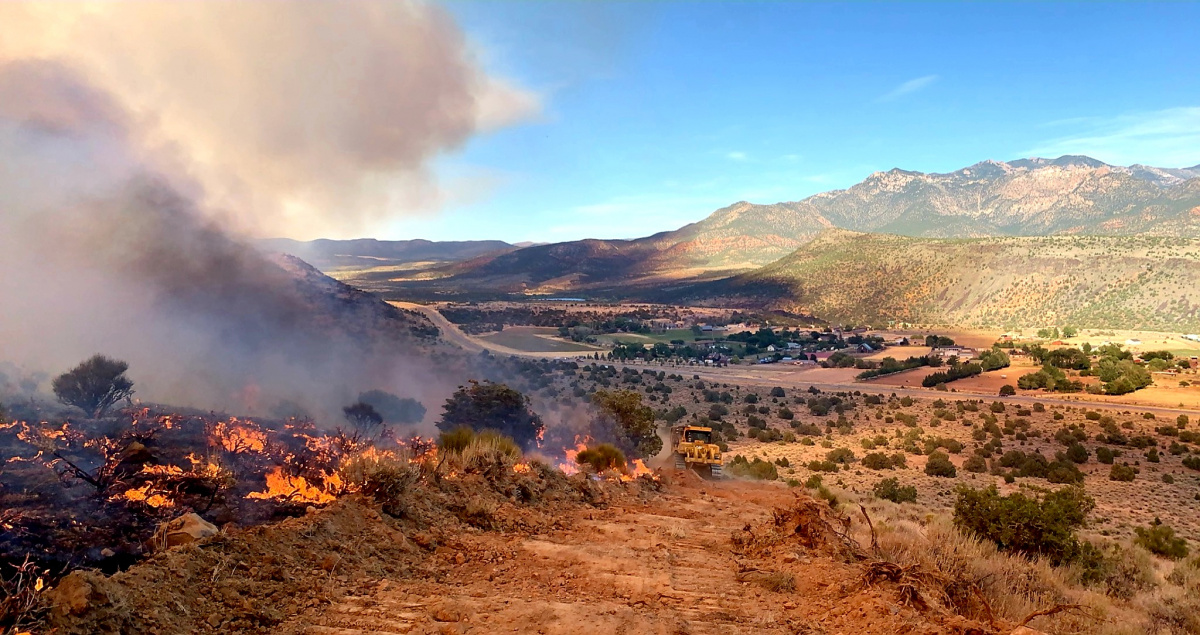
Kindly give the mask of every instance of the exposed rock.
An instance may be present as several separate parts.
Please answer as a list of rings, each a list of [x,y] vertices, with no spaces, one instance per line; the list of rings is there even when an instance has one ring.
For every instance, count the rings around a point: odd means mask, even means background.
[[[106,601],[105,595],[98,590],[98,586],[93,578],[96,574],[84,571],[74,571],[61,580],[57,586],[47,591],[47,597],[52,608],[52,612],[57,616],[82,615],[94,604]]]
[[[168,548],[191,543],[220,533],[218,528],[194,513],[189,513],[160,525],[156,531],[154,543],[161,548]]]

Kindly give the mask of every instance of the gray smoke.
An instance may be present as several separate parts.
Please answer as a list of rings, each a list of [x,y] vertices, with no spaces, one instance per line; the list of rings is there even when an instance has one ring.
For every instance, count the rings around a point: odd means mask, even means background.
[[[471,64],[463,39],[445,15],[422,4],[314,3],[110,3],[84,11],[80,5],[3,5],[0,9],[0,251],[0,357],[28,370],[60,372],[97,351],[128,360],[142,398],[205,408],[263,409],[277,399],[291,399],[328,414],[362,390],[379,387],[420,398],[446,390],[423,363],[404,361],[410,341],[390,332],[363,346],[371,315],[331,313],[331,305],[297,282],[298,268],[266,258],[231,233],[230,227],[275,229],[292,220],[307,228],[356,227],[380,212],[379,197],[398,188],[428,188],[424,162],[487,125],[509,120],[484,93],[522,95],[485,76]]]

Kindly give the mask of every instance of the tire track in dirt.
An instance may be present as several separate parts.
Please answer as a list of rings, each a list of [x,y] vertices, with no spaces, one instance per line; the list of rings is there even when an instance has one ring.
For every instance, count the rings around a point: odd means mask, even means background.
[[[547,635],[589,633],[734,634],[757,633],[855,633],[859,635],[954,632],[899,604],[884,591],[853,586],[861,573],[855,565],[793,550],[752,558],[737,556],[731,548],[731,534],[770,520],[772,508],[791,505],[795,499],[785,487],[728,481],[712,484],[686,474],[685,482],[641,503],[602,509],[580,509],[562,522],[563,529],[531,536],[478,532],[463,536],[458,545],[438,547],[418,579],[373,581],[368,592],[347,596],[333,604],[313,609],[275,630],[281,633],[323,635],[373,635],[445,633],[539,633]],[[775,589],[738,576],[745,570],[788,572],[795,588]]]

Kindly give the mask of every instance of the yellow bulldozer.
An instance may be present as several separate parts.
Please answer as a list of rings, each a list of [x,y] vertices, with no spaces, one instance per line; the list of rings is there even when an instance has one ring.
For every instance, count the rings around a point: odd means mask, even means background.
[[[722,475],[722,455],[720,447],[712,442],[713,431],[710,427],[687,425],[672,427],[672,444],[674,451],[675,465],[676,469],[690,469],[703,476],[719,479]]]

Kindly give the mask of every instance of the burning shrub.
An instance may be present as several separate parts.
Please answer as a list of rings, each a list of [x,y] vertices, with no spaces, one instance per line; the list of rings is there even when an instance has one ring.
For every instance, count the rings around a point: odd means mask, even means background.
[[[111,406],[122,400],[128,400],[133,395],[133,382],[124,375],[129,365],[125,362],[116,360],[100,355],[96,355],[53,380],[52,387],[54,393],[62,403],[79,408],[93,418],[101,418]]]
[[[404,501],[407,494],[417,482],[419,477],[419,469],[404,458],[391,453],[369,452],[352,458],[342,470],[343,478],[380,503],[384,512],[395,517],[403,517],[405,508]]]
[[[602,443],[581,451],[574,457],[579,465],[591,467],[597,473],[612,469],[623,470],[626,465],[626,458],[624,453],[612,444]]]
[[[480,382],[472,380],[469,386],[461,387],[446,401],[441,419],[436,426],[445,433],[463,426],[476,431],[495,430],[514,440],[522,450],[532,449],[544,431],[544,425],[540,417],[531,410],[526,396],[504,384],[498,384],[488,381]]]

